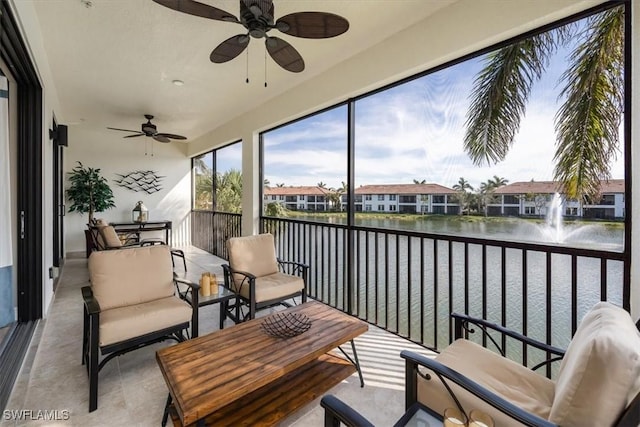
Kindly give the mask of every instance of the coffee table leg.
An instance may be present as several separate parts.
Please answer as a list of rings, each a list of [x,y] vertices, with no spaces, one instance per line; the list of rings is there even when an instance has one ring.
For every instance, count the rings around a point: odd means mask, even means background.
[[[359,375],[361,386],[362,387],[364,387],[364,381],[362,372],[360,364],[358,359],[354,340],[352,338],[351,343],[352,349],[355,361],[355,365],[357,369]]]
[[[224,327],[224,322],[226,318],[226,311],[228,307],[228,300],[227,300],[220,302],[220,319],[219,328],[221,331]]]
[[[164,411],[164,412],[162,420],[162,427],[165,427],[167,423],[169,414],[169,409],[172,402],[172,398],[170,393],[169,392],[168,396]]]
[[[353,360],[341,347],[337,347],[349,361],[356,367],[359,377],[361,385],[361,387],[364,387],[364,381],[363,376],[357,355],[354,339],[350,340],[353,353]]]

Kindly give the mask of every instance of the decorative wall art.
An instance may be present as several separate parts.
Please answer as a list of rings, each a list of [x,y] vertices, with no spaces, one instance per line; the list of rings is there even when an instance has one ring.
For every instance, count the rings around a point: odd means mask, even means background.
[[[118,186],[123,187],[135,192],[146,192],[148,195],[162,190],[161,180],[166,176],[160,176],[155,171],[149,170],[144,171],[135,171],[125,174],[115,174],[120,178],[113,180]]]

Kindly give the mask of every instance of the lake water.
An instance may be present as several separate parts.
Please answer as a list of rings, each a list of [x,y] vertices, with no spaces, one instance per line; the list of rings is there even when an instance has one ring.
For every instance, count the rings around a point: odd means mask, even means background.
[[[482,246],[462,243],[424,239],[393,233],[387,234],[371,232],[357,233],[354,257],[354,276],[358,287],[353,300],[360,317],[431,347],[443,348],[449,343],[449,309],[481,318],[484,305],[489,320],[502,324],[502,301],[505,300],[506,326],[522,332],[524,314],[526,310],[527,335],[543,341],[546,337],[547,269],[552,270],[550,283],[552,344],[565,348],[571,338],[572,302],[571,295],[572,267],[570,255],[552,254],[550,267],[544,253],[514,249],[506,249],[503,258],[502,248],[487,246],[484,259]],[[521,241],[619,252],[623,251],[624,227],[589,223],[564,225],[560,230],[540,222],[500,218],[483,220],[440,217],[413,220],[377,219],[358,219],[358,225],[382,229],[420,231],[437,234],[466,236],[503,241]],[[347,276],[344,231],[328,224],[343,223],[344,218],[324,218],[322,224],[281,230],[276,234],[279,254],[295,254],[294,258],[307,262],[311,268],[310,280],[312,292],[333,305],[344,308],[344,290]],[[577,257],[577,315],[579,320],[601,297],[601,260],[596,258]],[[607,299],[618,304],[622,304],[623,262],[608,260],[607,265]],[[511,344],[509,348],[512,357],[521,357],[521,347]],[[304,249],[296,247],[293,232],[302,237]],[[530,351],[528,360],[538,360],[542,355]],[[486,290],[483,294],[483,277],[486,277]],[[425,322],[419,322],[422,314]]]

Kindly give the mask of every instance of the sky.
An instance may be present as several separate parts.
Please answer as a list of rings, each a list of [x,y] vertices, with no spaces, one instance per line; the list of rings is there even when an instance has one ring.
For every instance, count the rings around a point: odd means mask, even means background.
[[[427,75],[396,87],[356,101],[355,109],[356,185],[412,183],[414,179],[452,187],[462,176],[475,187],[496,175],[507,179],[511,182],[552,180],[555,146],[554,118],[560,104],[558,98],[561,88],[559,82],[570,48],[560,51],[552,58],[543,77],[534,84],[519,131],[505,160],[495,166],[474,166],[463,149],[466,115],[474,78],[483,65],[484,57],[479,57]],[[347,106],[341,106],[264,134],[264,162],[265,177],[273,185],[280,183],[287,185],[316,185],[321,182],[338,189],[347,178]],[[624,178],[624,157],[621,151],[611,168],[612,178]]]

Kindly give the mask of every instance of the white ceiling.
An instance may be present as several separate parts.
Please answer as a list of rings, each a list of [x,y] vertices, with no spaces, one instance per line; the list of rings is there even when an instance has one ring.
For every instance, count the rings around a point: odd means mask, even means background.
[[[245,112],[423,19],[434,12],[455,2],[450,0],[274,0],[275,18],[299,11],[324,11],[344,16],[351,24],[347,33],[332,39],[310,40],[279,34],[299,51],[306,63],[306,70],[297,74],[284,71],[268,57],[266,65],[268,87],[264,87],[265,64],[264,41],[252,39],[248,49],[250,84],[245,83],[247,68],[246,54],[224,64],[212,64],[209,59],[210,52],[222,41],[245,30],[241,25],[202,18],[174,11],[149,0],[91,0],[92,7],[85,7],[86,0],[28,0],[33,2],[40,23],[44,44],[62,110],[55,113],[62,123],[107,131],[107,126],[137,130],[144,121],[143,114],[153,114],[159,132],[183,134],[192,140]],[[202,2],[238,15],[239,0],[202,0]],[[176,78],[186,83],[180,87],[171,83]]]

